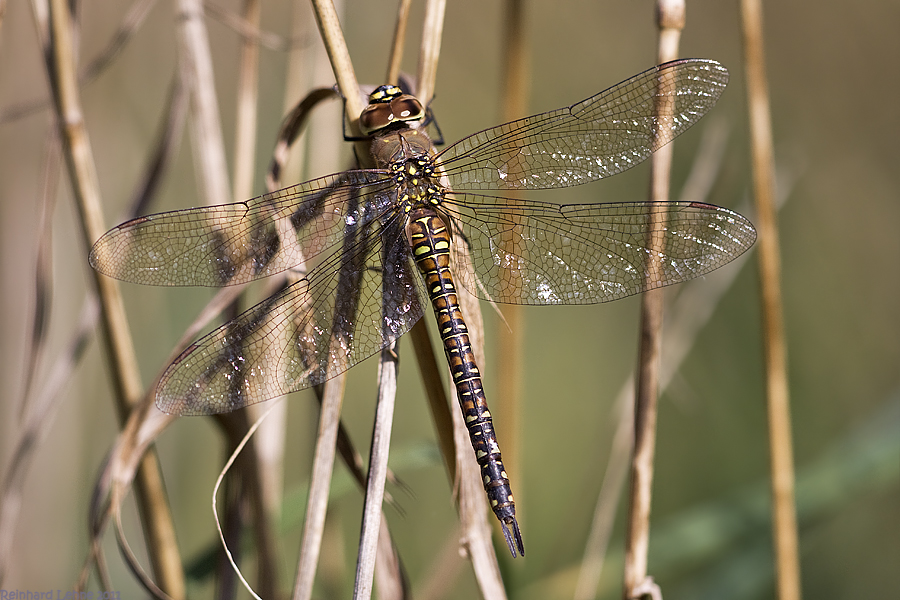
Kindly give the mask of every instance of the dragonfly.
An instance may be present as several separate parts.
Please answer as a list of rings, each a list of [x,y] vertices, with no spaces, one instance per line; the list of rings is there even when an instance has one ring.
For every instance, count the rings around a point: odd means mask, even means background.
[[[91,249],[90,264],[102,274],[134,283],[163,286],[219,286],[240,284],[304,266],[306,275],[189,346],[166,370],[157,386],[156,403],[163,412],[179,415],[208,415],[230,411],[323,383],[395,343],[432,307],[460,405],[488,498],[512,555],[524,554],[524,544],[516,516],[515,505],[458,296],[458,284],[482,300],[525,305],[574,305],[607,302],[701,276],[728,263],[753,245],[757,233],[748,219],[728,209],[701,202],[654,201],[563,205],[480,193],[569,187],[594,181],[628,170],[693,125],[716,103],[727,83],[728,71],[717,61],[687,58],[656,66],[576,104],[489,128],[438,151],[426,132],[427,112],[419,100],[389,84],[373,91],[358,123],[369,140],[375,168],[350,170],[304,182],[239,203],[159,213],[130,220],[105,233]]]

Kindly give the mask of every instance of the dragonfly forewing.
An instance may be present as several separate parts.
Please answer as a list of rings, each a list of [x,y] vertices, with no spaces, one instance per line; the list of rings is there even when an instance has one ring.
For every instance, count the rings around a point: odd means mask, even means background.
[[[689,59],[659,65],[574,105],[511,122],[474,134],[447,148],[437,156],[453,190],[547,189],[580,185],[622,172],[644,161],[650,154],[682,133],[694,124],[717,102],[728,81],[728,70],[712,60]],[[657,115],[660,104],[667,104],[672,111],[663,121]]]

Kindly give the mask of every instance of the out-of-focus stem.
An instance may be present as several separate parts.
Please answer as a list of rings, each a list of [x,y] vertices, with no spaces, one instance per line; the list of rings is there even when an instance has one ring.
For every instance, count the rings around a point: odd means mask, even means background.
[[[770,464],[772,483],[774,545],[776,561],[778,599],[783,600],[797,600],[801,598],[796,517],[794,494],[794,476],[787,369],[787,356],[781,295],[780,250],[774,202],[775,186],[771,123],[763,44],[761,3],[757,0],[742,0],[741,4],[755,205],[757,213],[758,246],[764,343],[764,357],[770,445]]]
[[[52,55],[49,66],[52,91],[65,149],[66,161],[87,247],[100,237],[105,230],[102,212],[98,178],[78,92],[69,8],[65,0],[52,0],[50,10]],[[152,566],[161,586],[173,598],[185,597],[184,578],[171,517],[155,454],[148,453],[142,462],[136,478],[136,493]],[[140,376],[119,288],[117,282],[94,272],[94,280],[100,297],[104,338],[112,367],[119,420],[124,424],[132,407],[142,396]]]
[[[515,485],[518,510],[521,511],[524,484],[519,466],[521,454],[520,448],[521,416],[523,412],[521,404],[523,368],[524,327],[523,310],[520,305],[507,305],[502,308],[503,321],[496,331],[498,347],[496,356],[497,390],[497,400],[494,413],[501,430],[500,434],[503,444],[504,467]],[[504,122],[519,119],[526,116],[529,88],[529,62],[525,24],[525,3],[520,0],[506,0],[505,7],[503,57],[503,92],[501,117]],[[521,281],[507,281],[511,288],[521,288]],[[512,279],[520,276],[511,269],[507,276]],[[507,193],[510,200],[516,200],[516,193]],[[515,253],[509,243],[504,251]]]

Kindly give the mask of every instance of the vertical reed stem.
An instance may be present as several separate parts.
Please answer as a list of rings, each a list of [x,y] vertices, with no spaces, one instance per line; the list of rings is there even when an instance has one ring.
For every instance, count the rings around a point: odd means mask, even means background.
[[[307,600],[311,597],[320,551],[333,466],[345,383],[345,374],[341,373],[325,382],[308,503],[301,550],[297,568],[293,596],[293,600]],[[345,100],[346,114],[353,128],[357,128],[357,118],[362,109],[358,85],[334,5],[330,0],[312,0],[317,23],[339,87]]]
[[[524,330],[525,323],[522,306],[512,304],[502,307],[503,321],[497,329],[497,399],[495,411],[496,421],[502,428],[504,466],[512,481],[516,484],[516,499],[521,501],[524,484],[520,467],[521,450],[520,435],[521,431]],[[520,0],[507,0],[504,7],[503,38],[503,91],[501,117],[503,122],[512,121],[526,116],[530,83],[529,70],[529,60],[525,27],[525,3]],[[521,288],[521,282],[509,281],[511,288]],[[515,200],[518,194],[506,193],[511,200]],[[517,273],[509,272],[510,279],[518,277]],[[519,516],[524,503],[518,502]],[[507,252],[515,252],[508,247]]]
[[[652,582],[648,577],[648,552],[657,413],[664,292],[661,288],[646,292],[642,297],[638,368],[635,395],[634,452],[632,467],[623,595],[627,599],[639,597]],[[678,42],[685,18],[684,0],[658,0],[657,5],[657,22],[659,30],[657,63],[664,63],[677,57]],[[651,158],[651,180],[650,201],[668,200],[669,195],[669,177],[673,148],[671,143],[657,150]],[[649,240],[650,253],[646,269],[649,277],[662,268],[658,258],[664,248],[662,239]],[[661,98],[657,110],[657,117],[662,125],[672,112],[671,99]],[[666,214],[654,212],[655,219],[666,220]]]
[[[794,488],[794,478],[787,366],[787,351],[782,313],[780,251],[776,217],[774,169],[771,124],[763,44],[761,3],[757,0],[742,0],[741,4],[755,202],[757,214],[758,244],[764,347],[772,487],[774,548],[776,557],[777,591],[779,600],[797,600],[801,598]]]

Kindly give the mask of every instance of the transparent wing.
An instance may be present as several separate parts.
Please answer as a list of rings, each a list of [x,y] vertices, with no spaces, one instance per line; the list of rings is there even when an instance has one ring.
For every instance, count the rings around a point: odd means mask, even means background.
[[[709,204],[680,202],[606,203],[590,205],[560,205],[469,194],[453,194],[446,198],[441,208],[454,218],[453,253],[455,274],[461,284],[478,297],[505,303],[540,305],[601,303],[698,277],[728,263],[751,247],[756,237],[755,229],[746,218],[730,210]],[[662,242],[664,250],[656,262],[651,260],[649,247],[654,240]],[[651,226],[651,215],[663,212],[668,216],[663,222]]]
[[[437,159],[453,190],[545,189],[578,185],[616,174],[634,166],[697,122],[717,101],[728,81],[728,72],[722,65],[712,60],[689,59],[666,63],[648,70],[577,104],[494,127],[465,138],[440,153]],[[660,106],[669,106],[669,116],[662,119],[657,117]]]
[[[423,298],[427,299],[409,252],[405,236],[400,235],[399,217],[384,224],[372,222],[347,232],[343,250],[332,255],[310,273],[309,278],[298,282],[250,309],[189,347],[164,373],[157,390],[157,404],[163,412],[182,415],[205,415],[226,412],[324,382],[376,353],[410,329],[423,313]]]
[[[141,217],[114,227],[97,241],[90,252],[90,263],[98,271],[110,277],[141,284],[176,286],[218,286],[242,283],[281,272],[301,264],[341,240],[346,221],[359,222],[376,217],[390,206],[394,182],[384,171],[361,171],[346,172],[309,181],[246,201],[227,205],[180,210]],[[354,204],[349,201],[353,196],[371,200]]]

